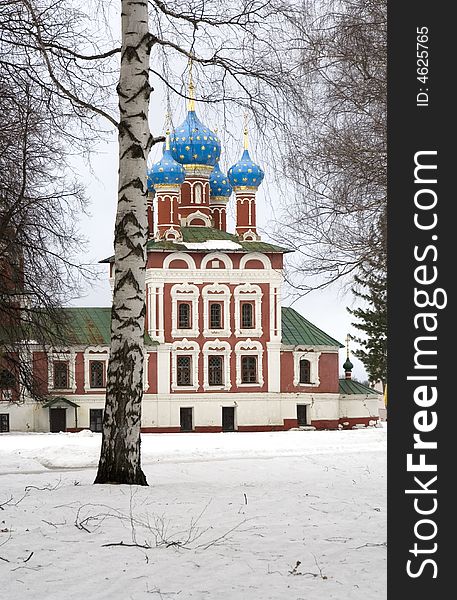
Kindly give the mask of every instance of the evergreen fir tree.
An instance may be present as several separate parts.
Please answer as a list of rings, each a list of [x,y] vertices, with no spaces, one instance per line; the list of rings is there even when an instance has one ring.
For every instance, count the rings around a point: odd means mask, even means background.
[[[362,269],[361,275],[355,277],[356,284],[352,290],[355,296],[363,302],[364,308],[347,309],[358,321],[351,324],[365,335],[352,338],[362,347],[352,353],[363,362],[371,382],[381,381],[385,386],[387,379],[387,281],[385,269],[367,269]]]

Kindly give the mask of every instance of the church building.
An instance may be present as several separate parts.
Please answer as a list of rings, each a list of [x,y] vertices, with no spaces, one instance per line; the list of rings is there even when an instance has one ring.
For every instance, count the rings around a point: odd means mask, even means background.
[[[257,193],[265,174],[249,153],[247,128],[244,132],[244,148],[239,160],[224,174],[220,168],[221,143],[217,135],[199,120],[192,99],[184,122],[167,134],[161,159],[148,171],[148,216],[149,238],[147,246],[144,394],[142,412],[142,432],[173,432],[272,431],[303,427],[330,429],[372,426],[378,421],[378,393],[351,379],[352,365],[347,352],[343,378],[339,379],[339,342],[292,309],[281,305],[284,255],[290,251],[261,239],[256,225]],[[45,350],[37,347],[32,356],[33,367],[44,376],[46,402],[15,402],[14,375],[0,372],[0,431],[101,431],[110,336],[110,307],[64,309],[69,321],[68,346]],[[227,232],[227,205],[232,202],[236,211],[235,232]],[[114,263],[112,258],[103,261],[113,276]]]

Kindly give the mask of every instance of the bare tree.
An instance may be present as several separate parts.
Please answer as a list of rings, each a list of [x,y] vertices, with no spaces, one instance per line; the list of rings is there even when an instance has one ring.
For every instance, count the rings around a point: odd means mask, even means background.
[[[284,0],[238,0],[228,5],[221,0],[190,0],[184,5],[178,1],[146,0],[121,0],[122,43],[111,43],[105,27],[88,27],[86,35],[77,36],[90,17],[68,0],[10,0],[3,28],[7,51],[0,56],[5,68],[15,76],[19,73],[47,92],[51,115],[66,114],[79,120],[80,130],[97,137],[102,128],[100,117],[117,129],[119,142],[119,189],[115,233],[114,293],[113,298],[111,343],[101,457],[96,482],[146,484],[140,461],[140,435],[143,359],[146,220],[146,159],[151,146],[164,138],[150,135],[147,118],[150,91],[149,74],[161,82],[172,92],[184,97],[183,76],[187,62],[191,59],[203,84],[198,100],[208,104],[225,100],[251,108],[259,125],[276,127],[287,122],[285,105],[300,96],[294,93],[301,78],[293,63],[302,44],[299,36],[291,38],[297,6]],[[118,116],[110,101],[110,94],[117,82]],[[67,129],[65,133],[79,144],[86,138]],[[116,77],[120,55],[120,78]],[[152,51],[152,65],[148,61]]]
[[[318,3],[307,3],[300,18],[293,17],[293,26],[302,32],[301,69],[306,82],[302,89],[302,98],[292,105],[291,124],[285,133],[288,150],[285,158],[287,176],[295,183],[295,194],[292,200],[285,203],[275,238],[297,250],[296,259],[289,273],[294,285],[304,292],[325,286],[339,279],[350,280],[363,267],[367,268],[373,263],[385,271],[386,225],[386,189],[387,185],[386,120],[387,84],[386,80],[387,12],[386,0],[325,0]]]
[[[40,400],[44,388],[35,379],[29,353],[31,344],[42,348],[61,343],[64,324],[60,307],[77,293],[80,270],[72,257],[80,247],[81,239],[76,228],[76,215],[84,208],[84,199],[81,186],[66,175],[65,155],[57,132],[53,130],[46,104],[30,84],[19,85],[14,82],[4,80],[0,65],[0,332],[0,357],[6,388],[13,390],[12,401],[21,402],[26,395]]]

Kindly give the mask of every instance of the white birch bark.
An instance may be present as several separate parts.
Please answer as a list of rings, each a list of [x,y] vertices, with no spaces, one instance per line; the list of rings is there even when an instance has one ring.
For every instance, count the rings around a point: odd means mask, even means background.
[[[119,143],[119,168],[118,201],[115,229],[115,276],[112,311],[111,345],[106,387],[106,397],[101,454],[95,483],[119,483],[148,485],[141,468],[140,441],[141,406],[143,393],[143,360],[145,304],[145,273],[147,230],[146,161],[151,141],[147,117],[150,91],[149,78],[149,61],[151,40],[148,29],[148,0],[121,0],[122,44],[120,75],[118,87],[120,118],[118,139]]]

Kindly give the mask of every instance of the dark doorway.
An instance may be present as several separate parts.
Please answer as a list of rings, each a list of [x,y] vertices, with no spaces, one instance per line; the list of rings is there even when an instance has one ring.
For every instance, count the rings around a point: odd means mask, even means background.
[[[66,431],[66,408],[49,408],[50,418],[50,432],[55,432]]]
[[[308,425],[307,420],[307,405],[297,405],[297,424],[299,427],[306,426]]]
[[[222,431],[235,431],[235,407],[222,407]]]
[[[102,432],[103,409],[90,409],[90,430],[93,432]]]
[[[180,407],[180,428],[182,432],[189,432],[193,430],[193,409],[190,407]]]
[[[5,413],[4,414],[0,414],[0,433],[5,433],[10,431],[9,420],[9,414]]]

